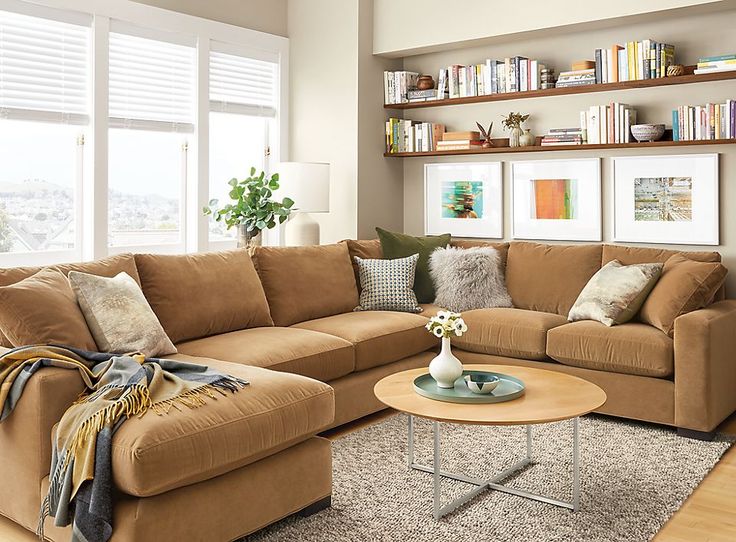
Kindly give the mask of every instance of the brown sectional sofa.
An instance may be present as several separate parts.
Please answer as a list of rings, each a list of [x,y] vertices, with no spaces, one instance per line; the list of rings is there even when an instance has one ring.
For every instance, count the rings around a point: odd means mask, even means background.
[[[328,504],[331,493],[331,444],[317,434],[384,408],[373,395],[373,387],[380,378],[401,370],[429,365],[437,342],[423,327],[439,307],[427,305],[423,314],[351,311],[357,305],[358,289],[350,256],[382,257],[378,241],[347,241],[334,246],[255,249],[252,259],[245,251],[180,256],[122,255],[91,263],[57,266],[63,273],[73,269],[108,276],[124,271],[138,280],[154,311],[180,352],[171,358],[206,364],[250,381],[250,386],[226,400],[211,402],[197,410],[131,419],[114,435],[113,468],[116,490],[114,541],[169,540],[232,541],[294,512],[310,513]],[[565,315],[587,281],[606,261],[616,258],[625,263],[666,260],[673,251],[603,245],[552,246],[517,242],[494,244],[504,255],[508,287],[516,308],[475,310],[463,313],[471,331],[454,342],[456,355],[465,363],[495,363],[540,367],[581,376],[602,386],[609,396],[602,413],[655,422],[707,434],[736,408],[736,300],[722,300],[676,319],[674,339],[655,328],[637,321],[609,328],[594,322],[567,323]],[[41,497],[47,490],[52,428],[83,388],[76,373],[49,367],[31,380],[15,411],[0,428],[0,513],[34,531]],[[17,284],[39,269],[0,269],[0,287]],[[68,540],[68,530],[56,528],[47,521],[46,536],[53,541]],[[718,253],[688,253],[689,258],[718,261]],[[455,241],[458,246],[477,246],[481,242]]]

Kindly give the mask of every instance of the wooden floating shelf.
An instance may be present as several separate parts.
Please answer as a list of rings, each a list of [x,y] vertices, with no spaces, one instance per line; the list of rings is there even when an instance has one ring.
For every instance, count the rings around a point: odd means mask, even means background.
[[[709,82],[732,80],[736,79],[736,71],[731,71],[696,75],[691,73],[679,76],[611,83],[583,85],[579,86],[486,95],[455,98],[412,103],[390,104],[384,104],[385,109],[412,109],[467,104],[482,103],[554,96],[583,94],[631,89],[659,87],[675,85]],[[693,66],[686,67],[686,73],[693,71]]]
[[[415,157],[469,155],[494,154],[501,154],[533,152],[578,151],[588,151],[610,149],[629,149],[711,145],[736,144],[736,138],[731,139],[680,141],[659,141],[638,143],[606,144],[563,145],[551,146],[542,146],[538,145],[522,147],[497,147],[462,150],[455,150],[420,152],[384,153],[384,157]]]

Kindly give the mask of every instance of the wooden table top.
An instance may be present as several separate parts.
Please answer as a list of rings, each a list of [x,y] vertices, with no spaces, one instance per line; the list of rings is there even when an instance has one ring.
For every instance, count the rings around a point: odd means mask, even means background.
[[[385,377],[374,386],[374,393],[379,400],[390,407],[408,414],[443,422],[486,425],[522,425],[546,423],[574,418],[596,410],[606,402],[606,394],[600,387],[581,378],[558,372],[532,368],[502,365],[484,365],[465,365],[463,369],[496,372],[516,377],[524,382],[526,390],[522,397],[507,402],[484,404],[464,404],[439,401],[421,396],[414,391],[413,382],[415,378],[428,372],[427,367],[404,371]]]

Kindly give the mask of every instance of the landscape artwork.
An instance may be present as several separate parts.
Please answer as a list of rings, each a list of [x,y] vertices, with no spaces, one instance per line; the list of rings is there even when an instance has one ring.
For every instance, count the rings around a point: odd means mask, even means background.
[[[483,182],[467,181],[444,181],[441,188],[442,192],[442,218],[465,219],[483,219]]]
[[[531,219],[540,219],[570,220],[578,218],[578,204],[577,181],[573,179],[532,179],[531,202]]]
[[[634,221],[681,222],[692,222],[692,177],[636,177],[634,181]]]

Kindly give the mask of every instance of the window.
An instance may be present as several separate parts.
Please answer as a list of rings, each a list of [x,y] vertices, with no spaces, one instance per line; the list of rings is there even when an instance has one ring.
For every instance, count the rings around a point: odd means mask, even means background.
[[[89,18],[77,17],[78,22],[65,22],[1,11],[0,16],[0,165],[0,253],[46,253],[45,260],[78,258],[81,251],[81,190],[84,171],[84,135],[88,121],[89,49],[90,32]]]
[[[220,249],[235,244],[231,234],[205,217],[201,209],[211,197],[228,200],[228,179],[247,176],[251,166],[268,171],[269,156],[279,159],[281,142],[286,141],[286,120],[279,112],[286,99],[283,76],[288,62],[288,39],[125,0],[0,0],[0,267],[47,264],[100,258],[123,251],[192,252]]]
[[[183,244],[183,207],[188,167],[188,138],[194,129],[194,50],[191,46],[127,34],[112,32],[110,36],[110,123],[108,168],[109,184],[109,245],[113,247]]]
[[[251,167],[261,170],[268,170],[269,141],[275,129],[274,118],[276,114],[277,90],[277,63],[213,50],[210,55],[210,178],[209,191],[210,199],[217,199],[220,205],[228,202],[230,188],[227,182],[234,177],[241,179],[249,175]],[[226,240],[233,237],[234,231],[227,231],[226,226],[211,219],[209,223],[210,241]]]

